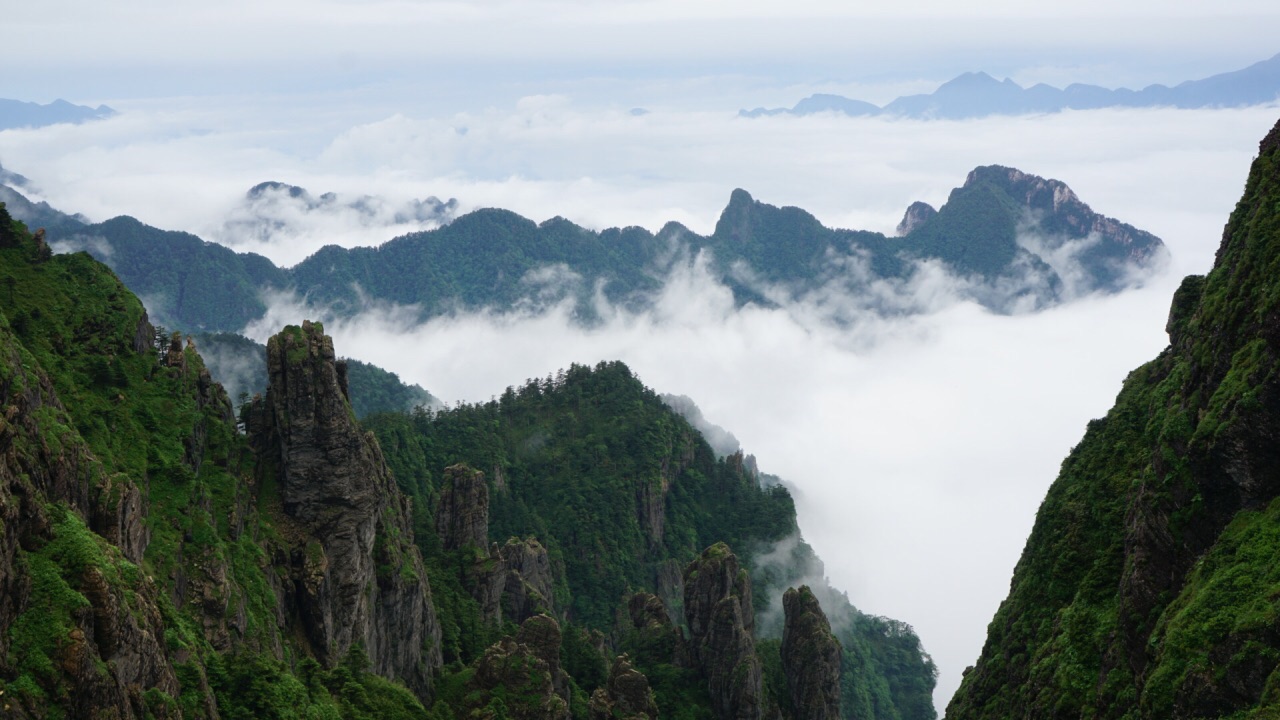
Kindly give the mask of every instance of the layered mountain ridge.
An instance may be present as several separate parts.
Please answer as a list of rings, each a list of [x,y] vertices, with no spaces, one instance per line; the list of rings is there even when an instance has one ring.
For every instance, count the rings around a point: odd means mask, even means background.
[[[1161,266],[1167,253],[1158,237],[1093,212],[1062,183],[996,166],[977,168],[936,212],[913,205],[901,237],[826,227],[803,209],[765,204],[735,189],[711,236],[701,236],[674,222],[654,234],[638,226],[593,232],[558,217],[539,224],[502,209],[478,209],[433,230],[402,236],[377,247],[326,247],[292,268],[278,268],[262,256],[236,252],[185,233],[164,232],[125,216],[78,228],[69,216],[50,216],[48,209],[19,201],[13,207],[16,217],[51,223],[49,242],[62,251],[85,250],[112,267],[132,290],[145,298],[157,322],[191,332],[237,332],[266,313],[267,292],[290,294],[323,315],[346,319],[380,302],[412,309],[422,319],[459,310],[537,308],[571,301],[580,321],[593,320],[599,290],[607,301],[634,310],[649,307],[672,270],[705,253],[712,278],[731,288],[738,303],[820,302],[824,294],[851,298],[859,312],[914,312],[920,300],[905,289],[932,264],[939,264],[951,278],[948,291],[999,312],[1021,312],[1050,306],[1090,292],[1114,292],[1137,283]],[[843,309],[830,308],[836,322],[853,321]]]
[[[791,108],[740,110],[738,116],[750,118],[780,115],[807,115],[825,112],[833,112],[851,116],[887,116],[929,120],[938,119],[958,120],[998,115],[1013,115],[1107,108],[1167,107],[1188,109],[1241,107],[1274,103],[1280,95],[1280,54],[1242,69],[1184,82],[1172,87],[1155,84],[1136,90],[1075,83],[1061,89],[1042,83],[1025,88],[1011,79],[998,80],[985,72],[964,73],[942,84],[933,93],[902,96],[881,107],[868,102],[831,94],[816,94],[803,99]]]
[[[0,696],[7,716],[25,718],[97,717],[142,718],[340,717],[345,718],[568,717],[810,717],[789,702],[789,683],[825,676],[857,718],[932,718],[933,667],[908,626],[860,614],[828,588],[818,594],[846,619],[830,633],[841,640],[840,670],[813,671],[774,638],[755,630],[754,617],[817,561],[796,534],[795,507],[782,486],[762,487],[740,454],[719,460],[697,432],[618,362],[582,367],[508,391],[489,404],[378,415],[362,426],[352,410],[347,369],[316,322],[287,327],[267,343],[268,390],[237,410],[205,367],[195,343],[152,326],[141,304],[107,268],[84,253],[55,255],[41,234],[32,235],[0,211],[0,449]],[[784,539],[797,554],[791,570],[755,568],[753,560]],[[735,590],[724,597],[697,579],[710,552]],[[813,609],[786,619],[777,633],[813,638]],[[694,651],[701,647],[736,647],[731,666],[721,652]],[[730,597],[736,610],[724,627],[720,607]],[[744,686],[734,667],[754,667]]]

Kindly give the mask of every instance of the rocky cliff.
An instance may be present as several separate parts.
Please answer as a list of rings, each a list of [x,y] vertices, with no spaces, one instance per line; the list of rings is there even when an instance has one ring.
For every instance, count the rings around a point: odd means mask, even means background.
[[[424,697],[429,694],[431,672],[440,666],[440,630],[435,618],[427,576],[413,538],[408,501],[399,491],[383,460],[377,442],[355,422],[331,343],[319,324],[305,323],[287,328],[268,342],[269,389],[254,411],[250,430],[255,449],[268,462],[262,473],[277,482],[284,529],[287,576],[280,590],[282,605],[295,610],[298,630],[304,633],[321,664],[334,665],[356,645],[362,645],[376,674],[399,679]]]
[[[634,669],[625,654],[616,657],[611,665],[606,687],[598,688],[592,695],[589,707],[591,720],[658,720],[658,709],[647,679],[643,674]]]
[[[16,688],[2,697],[6,717],[39,717],[57,709],[77,717],[142,717],[148,710],[147,691],[177,696],[178,683],[165,643],[161,589],[136,569],[147,546],[143,504],[137,486],[127,477],[110,475],[75,429],[51,381],[5,323],[0,328],[0,511],[0,677]]]
[[[840,686],[841,652],[840,645],[831,632],[830,624],[817,599],[807,585],[798,589],[790,588],[783,596],[785,618],[781,649],[781,661],[790,691],[795,720],[835,720],[841,717],[840,706]]]
[[[1276,559],[1280,524],[1280,239],[1280,127],[1262,141],[1241,199],[1227,224],[1213,270],[1206,277],[1187,277],[1175,295],[1167,326],[1171,344],[1158,358],[1131,373],[1107,417],[1091,422],[1046,497],[1015,573],[1010,592],[990,626],[985,647],[948,708],[948,718],[1037,717],[1160,718],[1267,717],[1280,710],[1280,635],[1276,631]]]
[[[478,661],[468,688],[465,704],[475,717],[509,717],[515,720],[566,720],[570,717],[568,679],[560,663],[561,630],[556,620],[544,615],[528,618],[513,637],[505,637],[489,647]]]
[[[469,546],[479,549],[483,553],[488,547],[489,492],[483,473],[460,464],[445,469],[435,516],[436,531],[447,551]]]
[[[763,717],[762,667],[755,651],[753,634],[754,620],[750,580],[745,569],[740,567],[736,555],[722,542],[703,550],[701,555],[687,566],[684,575],[684,609],[690,637],[689,642],[693,662],[706,679],[714,714],[719,720],[753,720]]]

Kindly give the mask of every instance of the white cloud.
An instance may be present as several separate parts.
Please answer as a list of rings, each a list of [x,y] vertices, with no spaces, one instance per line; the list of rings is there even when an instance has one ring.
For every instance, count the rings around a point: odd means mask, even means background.
[[[826,564],[828,577],[862,610],[911,622],[941,668],[940,705],[958,683],[960,669],[976,660],[991,615],[1007,591],[1009,578],[1040,501],[1067,450],[1078,440],[1088,419],[1104,414],[1127,371],[1156,354],[1164,342],[1163,321],[1174,278],[1165,275],[1154,287],[1113,297],[1090,298],[1038,315],[995,316],[948,294],[959,282],[935,274],[926,285],[902,288],[933,295],[933,313],[888,321],[865,316],[849,328],[826,323],[825,314],[801,302],[777,309],[735,308],[729,291],[709,277],[704,263],[678,264],[653,311],[641,314],[610,308],[602,325],[585,328],[573,323],[570,302],[539,312],[455,314],[415,325],[414,313],[388,307],[326,326],[340,352],[387,368],[445,399],[482,400],[573,363],[622,358],[651,388],[693,397],[709,420],[734,433],[759,460],[762,471],[780,475],[796,487],[802,532]],[[250,331],[260,339],[317,311],[285,303]]]
[[[1067,182],[1093,209],[1163,237],[1174,255],[1171,273],[1143,290],[1018,317],[994,317],[969,304],[952,304],[946,276],[919,275],[912,299],[933,313],[893,322],[860,321],[852,331],[834,331],[825,312],[844,297],[836,288],[780,310],[735,309],[728,291],[685,264],[649,314],[607,313],[600,328],[574,327],[569,306],[442,317],[415,327],[412,312],[386,307],[356,323],[330,323],[340,353],[384,366],[447,400],[481,400],[572,363],[622,358],[654,389],[693,397],[710,421],[734,433],[766,470],[797,485],[802,529],[826,564],[828,575],[863,609],[913,623],[941,668],[940,706],[976,656],[1045,490],[1088,419],[1105,413],[1125,373],[1160,350],[1171,285],[1182,273],[1207,271],[1227,216],[1239,196],[1258,139],[1275,123],[1276,108],[1221,111],[1116,110],[962,122],[911,122],[825,116],[740,120],[731,113],[658,108],[638,118],[619,108],[580,107],[570,93],[466,113],[400,114],[384,99],[367,107],[324,93],[294,108],[279,100],[264,109],[253,97],[194,99],[147,105],[102,123],[0,133],[0,163],[29,177],[53,206],[101,220],[124,211],[157,226],[211,235],[251,185],[271,178],[314,189],[392,198],[457,197],[463,207],[505,206],[539,221],[558,215],[592,227],[639,224],[655,230],[670,219],[709,233],[734,186],[768,203],[804,207],[828,225],[890,231],[914,199],[940,206],[973,166],[998,163]],[[345,245],[368,244],[395,230],[343,223],[323,240]],[[274,302],[274,314],[255,330],[259,336],[312,311]],[[287,263],[307,250],[284,242],[253,247]],[[553,271],[528,279],[550,288],[563,279]]]

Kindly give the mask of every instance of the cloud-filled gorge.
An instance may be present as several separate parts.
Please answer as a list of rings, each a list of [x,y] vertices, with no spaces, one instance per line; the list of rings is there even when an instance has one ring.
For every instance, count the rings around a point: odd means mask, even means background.
[[[957,281],[937,268],[898,290],[900,301],[926,299],[929,312],[889,319],[867,311],[850,324],[829,322],[830,306],[857,307],[859,301],[830,286],[820,299],[770,306],[735,307],[731,290],[708,273],[705,261],[678,263],[649,310],[636,312],[599,302],[600,323],[586,327],[575,320],[572,299],[543,309],[457,313],[418,323],[416,312],[388,306],[325,323],[340,352],[391,370],[447,400],[483,400],[572,364],[622,359],[649,387],[693,398],[708,420],[732,432],[765,472],[781,476],[794,490],[803,535],[824,561],[830,581],[864,611],[910,622],[941,669],[939,696],[943,702],[980,649],[987,622],[1002,596],[1036,510],[1060,462],[1088,420],[1107,408],[1125,372],[1156,353],[1165,341],[1162,327],[1173,276],[1161,276],[1149,287],[1113,296],[1088,297],[1046,312],[997,316],[955,296]],[[280,296],[265,319],[248,330],[260,339],[318,310]]]
[[[569,302],[439,316],[422,323],[409,309],[383,306],[326,325],[340,353],[384,367],[447,401],[479,401],[572,364],[622,359],[650,388],[692,398],[709,421],[732,432],[765,472],[783,477],[794,489],[802,533],[825,563],[827,575],[860,609],[910,622],[940,667],[938,706],[942,709],[966,666],[974,662],[1045,491],[1088,420],[1106,412],[1126,373],[1160,351],[1171,292],[1182,274],[1206,270],[1227,215],[1237,197],[1257,138],[1276,111],[1106,111],[968,122],[895,122],[819,116],[748,121],[704,113],[583,112],[567,101],[541,98],[513,110],[438,120],[396,117],[352,123],[280,146],[281,127],[244,131],[236,108],[163,114],[142,108],[90,126],[0,132],[0,163],[29,177],[54,207],[100,221],[124,212],[160,227],[186,230],[292,264],[323,243],[364,246],[401,232],[345,211],[292,235],[222,234],[228,217],[257,182],[276,180],[343,197],[378,196],[395,209],[416,198],[459,198],[458,213],[485,206],[509,208],[539,221],[559,214],[593,228],[681,221],[697,232],[708,232],[733,187],[744,187],[763,202],[803,206],[829,226],[889,230],[914,199],[938,205],[975,165],[998,163],[1067,182],[1095,210],[1161,236],[1172,251],[1172,267],[1142,288],[1108,296],[1088,296],[1042,312],[998,316],[956,296],[960,282],[937,267],[919,267],[908,283],[879,288],[885,296],[921,312],[900,317],[873,315],[839,282],[807,296],[771,295],[776,306],[740,305],[697,257],[675,261],[652,305],[641,311],[598,302],[599,323],[582,325]],[[248,332],[258,338],[318,312],[286,295]],[[552,292],[574,277],[551,268],[535,279]]]

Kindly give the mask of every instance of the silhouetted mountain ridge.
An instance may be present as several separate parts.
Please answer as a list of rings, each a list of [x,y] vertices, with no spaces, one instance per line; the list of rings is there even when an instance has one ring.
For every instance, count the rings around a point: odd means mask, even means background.
[[[1137,91],[1124,88],[1110,89],[1099,86],[1075,83],[1061,89],[1041,83],[1025,88],[1010,79],[998,80],[984,72],[967,72],[941,85],[933,93],[902,96],[883,106],[830,94],[819,94],[806,97],[791,108],[741,110],[738,115],[749,118],[784,114],[795,115],[835,112],[853,116],[885,116],[921,119],[963,119],[999,115],[1013,115],[1119,107],[1172,107],[1176,108],[1241,107],[1275,102],[1280,92],[1280,54],[1243,69],[1184,82],[1172,87],[1154,84]]]

